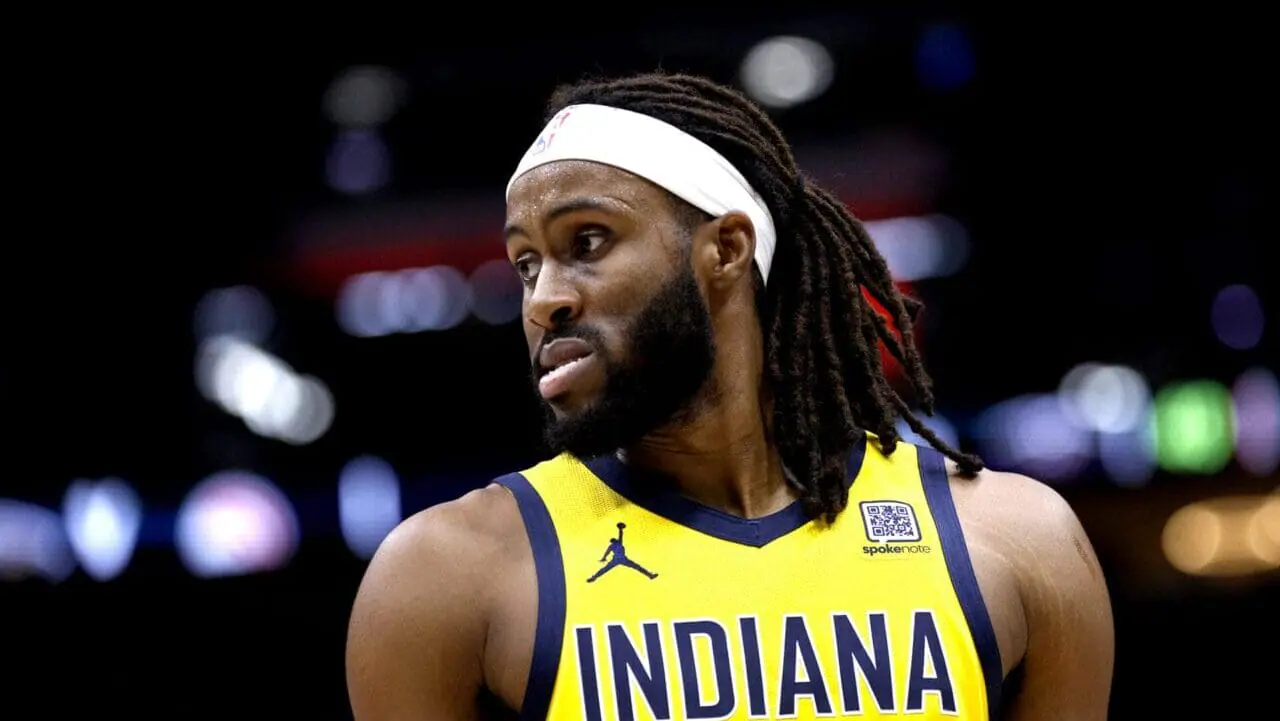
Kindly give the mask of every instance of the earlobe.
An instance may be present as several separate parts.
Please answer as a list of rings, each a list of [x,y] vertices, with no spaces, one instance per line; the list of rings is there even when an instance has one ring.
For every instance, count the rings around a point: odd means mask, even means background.
[[[755,243],[754,228],[750,220],[744,213],[733,211],[722,216],[711,224],[716,234],[715,243],[717,262],[712,278],[716,284],[726,287],[732,286],[745,277],[750,277],[754,254]]]

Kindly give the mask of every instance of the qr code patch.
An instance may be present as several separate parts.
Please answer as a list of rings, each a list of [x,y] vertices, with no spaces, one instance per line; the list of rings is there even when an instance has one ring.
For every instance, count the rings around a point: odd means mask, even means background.
[[[868,540],[875,542],[917,542],[921,540],[921,534],[913,508],[908,504],[896,501],[873,501],[859,503]]]

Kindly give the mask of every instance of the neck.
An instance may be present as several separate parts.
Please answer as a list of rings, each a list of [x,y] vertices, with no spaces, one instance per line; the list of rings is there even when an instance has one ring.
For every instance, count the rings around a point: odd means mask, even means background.
[[[728,354],[722,351],[717,355],[737,368],[736,372],[721,368],[724,364],[718,359],[710,387],[714,392],[696,402],[691,413],[668,426],[651,433],[621,452],[623,459],[629,464],[658,472],[672,479],[683,495],[706,506],[743,518],[758,518],[780,510],[794,501],[797,495],[786,479],[776,447],[770,440],[769,415],[762,393],[759,354]],[[755,366],[756,373],[741,373],[743,361]]]

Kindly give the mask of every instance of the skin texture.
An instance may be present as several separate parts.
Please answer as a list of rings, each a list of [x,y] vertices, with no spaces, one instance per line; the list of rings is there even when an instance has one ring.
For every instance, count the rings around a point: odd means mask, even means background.
[[[751,280],[754,234],[748,218],[735,212],[702,224],[691,237],[682,229],[665,191],[623,171],[582,161],[563,161],[535,169],[516,182],[508,206],[508,254],[526,281],[524,328],[531,355],[564,323],[590,324],[603,353],[622,363],[629,357],[628,333],[638,312],[685,267],[690,267],[710,318],[716,352],[707,387],[676,419],[623,447],[627,461],[673,476],[688,497],[728,513],[754,518],[779,510],[797,497],[784,480],[777,453],[767,441],[767,411],[761,387],[763,351]],[[531,658],[538,607],[532,553],[513,497],[497,485],[413,515],[390,535],[371,562],[353,608],[348,637],[348,685],[356,721],[458,720],[505,717],[503,709],[520,709]],[[1004,700],[1005,718],[1017,721],[1098,721],[1106,718],[1115,646],[1108,594],[1087,537],[1067,503],[1051,488],[1024,476],[986,471],[973,478],[952,477],[952,491],[974,568],[996,632],[1006,675],[1018,668],[1019,684]],[[551,405],[557,420],[588,411],[606,380],[603,364],[592,381]]]

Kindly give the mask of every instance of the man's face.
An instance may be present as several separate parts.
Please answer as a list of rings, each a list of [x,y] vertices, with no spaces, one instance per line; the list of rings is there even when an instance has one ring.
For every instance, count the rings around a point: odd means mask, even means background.
[[[509,198],[506,233],[508,256],[524,282],[523,318],[536,388],[549,412],[545,437],[553,450],[590,458],[628,445],[689,411],[710,378],[716,350],[708,310],[690,263],[688,234],[675,218],[666,193],[638,177],[604,165],[581,161],[562,161],[535,168],[517,181]]]

